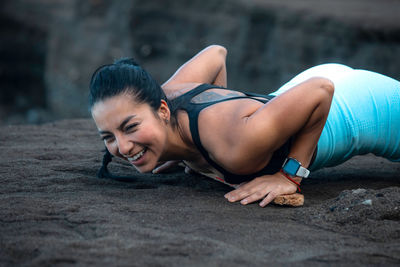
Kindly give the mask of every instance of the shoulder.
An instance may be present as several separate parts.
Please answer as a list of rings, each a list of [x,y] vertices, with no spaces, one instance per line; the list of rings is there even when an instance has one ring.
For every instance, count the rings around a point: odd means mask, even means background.
[[[176,98],[195,88],[201,84],[199,83],[178,83],[176,84],[167,84],[162,86],[162,88],[165,94],[169,100],[175,99]]]
[[[269,160],[268,149],[264,149],[261,158],[259,153],[254,153],[258,150],[254,147],[253,137],[247,133],[252,131],[248,128],[247,119],[260,108],[263,104],[257,101],[249,99],[242,99],[238,100],[232,100],[219,103],[211,106],[201,112],[198,120],[200,140],[203,146],[209,153],[210,157],[221,166],[225,169],[233,173],[240,174],[247,174],[252,172],[265,166]],[[263,135],[267,138],[268,132]]]

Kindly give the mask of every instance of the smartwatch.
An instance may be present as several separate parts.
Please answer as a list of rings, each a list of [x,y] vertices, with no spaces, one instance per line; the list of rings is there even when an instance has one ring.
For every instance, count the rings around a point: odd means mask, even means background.
[[[293,158],[287,157],[289,158],[286,158],[282,166],[282,170],[287,174],[292,175],[290,176],[295,176],[303,178],[307,178],[309,176],[310,172],[309,170],[303,167],[302,167],[300,162]]]

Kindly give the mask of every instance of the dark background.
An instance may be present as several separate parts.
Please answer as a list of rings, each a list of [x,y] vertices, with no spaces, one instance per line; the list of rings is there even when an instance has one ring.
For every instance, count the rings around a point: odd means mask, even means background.
[[[229,87],[241,90],[260,92],[271,92],[302,70],[317,64],[329,62],[343,63],[352,67],[370,69],[400,80],[400,0],[373,1],[369,0],[299,0],[295,1],[253,0],[195,0],[191,1],[177,0],[153,0],[117,1],[95,0],[82,1],[72,0],[10,0],[1,2],[0,19],[0,124],[38,123],[65,118],[88,117],[87,104],[88,85],[92,72],[101,64],[109,63],[121,57],[133,57],[149,70],[160,83],[164,81],[184,62],[205,46],[212,44],[223,44],[229,51],[227,63]]]

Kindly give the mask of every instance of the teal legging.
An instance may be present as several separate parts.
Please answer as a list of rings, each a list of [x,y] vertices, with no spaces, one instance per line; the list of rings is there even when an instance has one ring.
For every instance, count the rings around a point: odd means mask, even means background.
[[[318,142],[318,147],[316,157],[309,169],[316,170],[325,167],[338,165],[356,155],[361,155],[369,153],[384,157],[392,161],[400,161],[400,82],[389,77],[374,72],[363,70],[358,70],[339,64],[323,64],[311,68],[299,74],[272,94],[277,95],[313,76],[329,78],[335,84],[335,91],[327,121]]]

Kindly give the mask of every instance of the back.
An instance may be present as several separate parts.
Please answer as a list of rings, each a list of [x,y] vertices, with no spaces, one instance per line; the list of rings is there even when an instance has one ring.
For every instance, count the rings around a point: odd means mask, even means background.
[[[289,151],[289,141],[273,153],[268,164],[258,171],[244,175],[235,174],[228,171],[216,162],[220,158],[230,156],[224,153],[224,148],[214,141],[220,138],[228,138],[235,135],[232,133],[226,134],[226,129],[222,129],[223,125],[229,125],[229,123],[239,123],[236,121],[226,121],[226,118],[235,117],[231,114],[242,108],[248,112],[254,112],[261,106],[267,102],[272,96],[238,92],[224,88],[206,84],[203,84],[172,100],[175,110],[184,110],[188,113],[190,130],[193,141],[200,152],[208,163],[222,174],[226,182],[235,184],[250,180],[256,177],[267,174],[272,174],[280,170],[281,166]],[[207,124],[207,119],[213,120],[216,114],[221,122],[221,127],[213,125],[213,136],[210,136],[203,130],[200,135],[199,124],[203,127],[210,127]],[[227,103],[218,105],[215,104],[235,100],[243,100],[245,101],[235,102],[240,104]],[[206,114],[201,113],[205,108],[209,108]],[[267,156],[262,159],[262,162],[268,162]],[[233,140],[237,142],[241,140]]]

